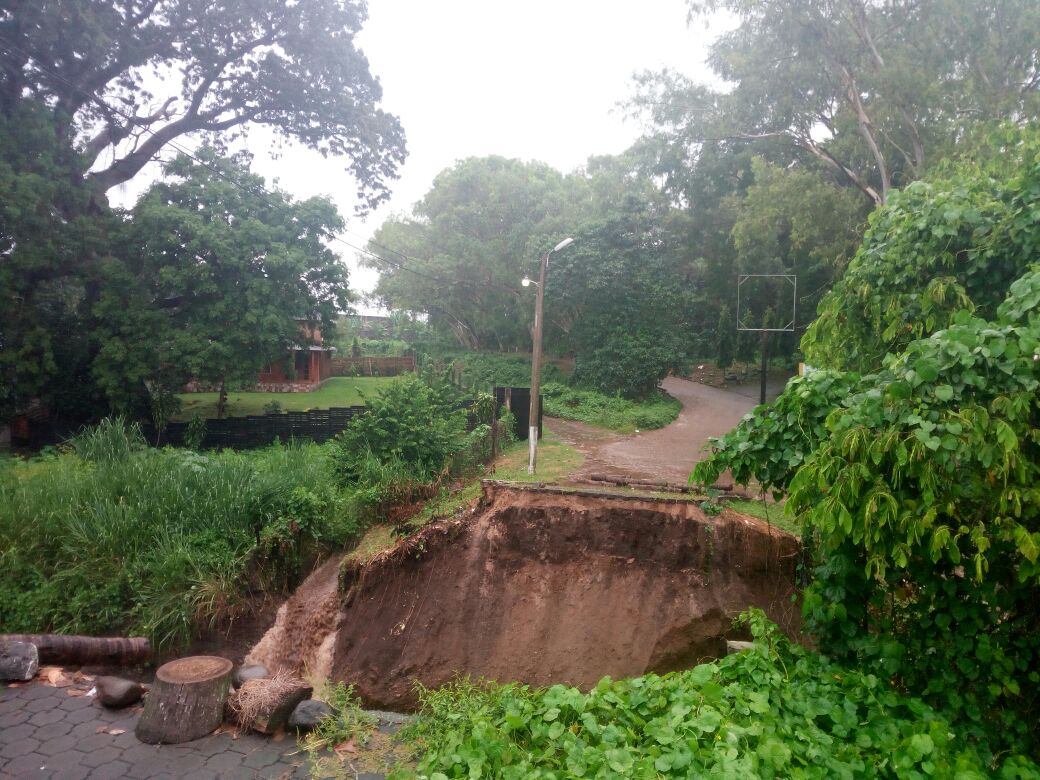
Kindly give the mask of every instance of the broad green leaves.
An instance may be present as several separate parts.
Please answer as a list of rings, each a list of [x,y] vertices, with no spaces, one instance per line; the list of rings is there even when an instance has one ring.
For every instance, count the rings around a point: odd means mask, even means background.
[[[859,379],[858,375],[829,371],[815,371],[806,376],[792,379],[783,392],[772,404],[757,406],[730,433],[711,441],[712,456],[697,465],[690,478],[691,482],[711,486],[727,468],[739,484],[747,485],[753,480],[778,493],[786,488],[799,466],[827,434],[825,420],[834,409],[848,401]]]
[[[755,640],[753,649],[682,672],[616,681],[606,678],[587,693],[560,684],[539,691],[515,684],[501,686],[460,681],[436,691],[423,690],[419,723],[406,732],[424,752],[417,772],[399,771],[392,777],[494,778],[605,778],[770,777],[815,778],[878,776],[984,778],[994,768],[983,751],[977,751],[941,714],[918,700],[903,697],[872,674],[837,666],[826,658],[791,643],[757,611],[749,617]],[[1040,770],[1025,757],[1001,756],[1002,771],[1028,773]]]
[[[953,324],[959,313],[966,310],[991,319],[1010,286],[1037,257],[1040,250],[1040,222],[1026,216],[1035,212],[1036,189],[1040,180],[1040,140],[1028,133],[1001,140],[1008,145],[1000,165],[1018,165],[1015,176],[997,178],[965,165],[944,178],[915,182],[891,197],[887,206],[872,214],[865,239],[842,280],[820,301],[819,316],[809,327],[801,343],[808,360],[815,365],[864,373],[878,369],[886,353],[897,354],[911,342]],[[1039,298],[1015,293],[1017,313],[1024,316]],[[933,382],[934,367],[925,366],[925,372],[918,374],[923,382]],[[1004,345],[993,342],[986,346],[999,358]]]

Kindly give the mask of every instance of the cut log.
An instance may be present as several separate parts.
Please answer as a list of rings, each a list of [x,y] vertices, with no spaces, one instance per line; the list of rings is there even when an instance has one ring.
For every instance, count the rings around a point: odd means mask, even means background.
[[[233,665],[230,660],[212,656],[197,656],[175,660],[163,665],[157,670],[154,682],[146,698],[144,710],[135,729],[137,739],[150,744],[175,744],[200,738],[210,733],[223,722],[224,710],[229,690]]]
[[[0,634],[0,641],[8,640],[25,642],[35,645],[39,652],[39,658],[42,663],[66,665],[99,664],[110,664],[127,665],[145,663],[151,659],[151,649],[148,639],[139,637],[127,638],[118,637],[106,638],[82,636],[68,636],[53,634],[31,635],[13,634]]]

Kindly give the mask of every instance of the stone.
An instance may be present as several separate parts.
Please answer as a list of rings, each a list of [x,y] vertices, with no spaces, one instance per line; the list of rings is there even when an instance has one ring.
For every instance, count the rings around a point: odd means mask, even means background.
[[[145,691],[144,686],[134,681],[112,676],[100,676],[95,681],[95,687],[97,691],[98,699],[103,706],[111,708],[122,708],[136,703],[141,699]]]
[[[31,643],[12,640],[0,640],[0,680],[13,681],[29,681],[36,675],[39,668],[39,655],[37,647]]]
[[[326,719],[333,716],[334,711],[327,703],[317,700],[309,699],[299,703],[293,711],[288,721],[288,727],[299,732],[309,732],[315,729]]]
[[[736,640],[726,640],[726,651],[727,655],[732,655],[741,652],[749,650],[753,648],[753,642]]]
[[[255,664],[253,665],[244,665],[237,668],[232,675],[232,685],[235,690],[241,687],[244,682],[251,679],[264,679],[270,677],[269,670],[264,665]]]

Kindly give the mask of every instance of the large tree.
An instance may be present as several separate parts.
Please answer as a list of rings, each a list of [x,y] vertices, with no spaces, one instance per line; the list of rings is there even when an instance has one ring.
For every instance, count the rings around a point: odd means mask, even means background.
[[[778,141],[787,146],[790,160],[812,161],[877,204],[884,203],[891,189],[921,176],[978,125],[999,118],[1024,123],[1036,117],[1040,104],[1040,6],[1030,0],[729,0],[690,0],[691,20],[723,9],[736,16],[740,24],[713,43],[708,63],[728,86],[722,91],[710,90],[672,72],[643,75],[635,104],[650,117],[676,160],[691,165],[706,143],[738,148],[765,140]]]
[[[56,0],[35,3],[7,2],[0,6],[0,112],[7,114],[28,97],[51,106],[55,135],[82,153],[82,163],[98,194],[131,178],[167,144],[189,133],[223,133],[252,124],[267,125],[283,136],[342,159],[357,178],[362,207],[371,207],[388,197],[387,182],[393,178],[404,155],[403,133],[397,119],[378,108],[382,92],[355,40],[367,13],[363,0],[233,0],[217,3],[205,0]]]
[[[88,403],[73,416],[82,420],[101,410],[91,386],[91,365],[100,347],[96,307],[102,295],[105,258],[119,248],[121,228],[106,202],[105,191],[130,179],[163,150],[190,135],[220,143],[257,124],[337,159],[354,173],[361,212],[384,200],[405,151],[399,120],[380,109],[381,90],[355,40],[367,12],[361,0],[228,0],[46,0],[37,3],[0,1],[0,389],[0,418],[37,398],[69,412],[71,397]]]
[[[538,255],[554,244],[567,222],[565,216],[573,199],[567,193],[580,183],[566,180],[562,174],[546,165],[494,157],[466,159],[440,173],[423,199],[415,205],[412,215],[391,218],[378,229],[368,248],[379,260],[361,258],[381,271],[376,293],[389,307],[427,313],[432,325],[453,335],[462,347],[506,350],[529,345],[530,307],[520,299],[520,279],[527,273],[536,274]]]
[[[208,148],[198,152],[199,163],[182,155],[164,169],[174,181],[154,184],[136,206],[126,230],[126,252],[104,264],[104,290],[98,303],[100,351],[93,367],[98,380],[115,407],[131,411],[136,401],[150,394],[154,406],[168,390],[190,377],[225,388],[230,382],[254,383],[260,367],[284,356],[292,344],[302,343],[301,327],[321,326],[327,333],[348,302],[346,269],[326,244],[327,235],[343,226],[334,204],[320,197],[298,202],[281,191],[265,192],[263,179],[250,173],[247,158],[224,159]]]

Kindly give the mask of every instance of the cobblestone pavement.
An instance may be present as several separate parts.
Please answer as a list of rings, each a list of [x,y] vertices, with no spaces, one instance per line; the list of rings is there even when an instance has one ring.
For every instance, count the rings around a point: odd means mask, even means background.
[[[16,688],[0,687],[0,779],[47,778],[74,780],[89,778],[119,778],[146,779],[189,778],[196,780],[275,778],[285,780],[309,777],[306,755],[300,752],[292,736],[277,741],[254,734],[242,734],[236,739],[226,732],[179,745],[152,746],[139,742],[133,734],[139,713],[128,710],[106,710],[91,696],[70,697],[64,688],[53,688],[37,680]],[[382,774],[358,773],[359,780],[381,780]]]

